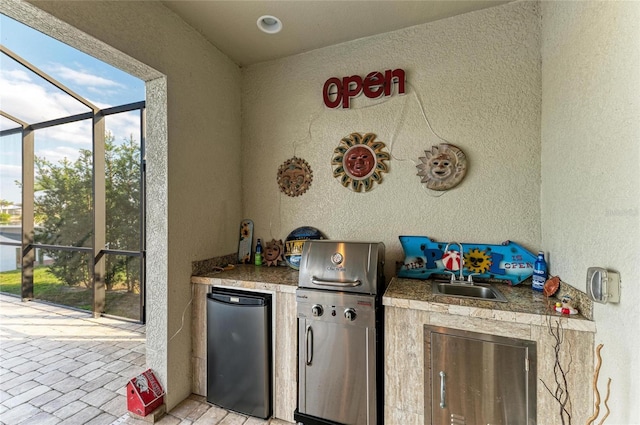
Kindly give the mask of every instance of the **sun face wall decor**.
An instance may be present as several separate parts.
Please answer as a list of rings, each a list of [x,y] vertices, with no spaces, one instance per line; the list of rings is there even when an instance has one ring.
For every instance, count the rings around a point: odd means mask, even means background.
[[[375,182],[380,184],[383,178],[382,173],[388,172],[388,166],[383,162],[390,159],[389,153],[381,151],[386,147],[384,143],[379,141],[375,141],[376,135],[372,133],[367,133],[363,135],[359,133],[353,133],[342,139],[339,145],[334,151],[334,155],[331,164],[335,166],[333,176],[339,179],[342,185],[351,189],[356,192],[371,190]]]
[[[278,240],[272,239],[271,241],[266,243],[265,252],[264,256],[266,261],[266,266],[278,266],[279,261],[284,261],[283,255],[284,251],[284,246],[282,240]]]
[[[294,157],[284,162],[279,168],[277,176],[277,181],[281,191],[291,197],[295,197],[304,193],[309,187],[313,179],[313,173],[308,163],[304,159]]]
[[[425,151],[426,156],[419,158],[422,163],[416,166],[419,170],[417,175],[422,177],[421,181],[427,188],[438,191],[442,191],[450,189],[454,187],[460,183],[466,174],[467,168],[467,161],[466,156],[462,150],[455,146],[450,144],[441,144],[432,147],[431,151]]]

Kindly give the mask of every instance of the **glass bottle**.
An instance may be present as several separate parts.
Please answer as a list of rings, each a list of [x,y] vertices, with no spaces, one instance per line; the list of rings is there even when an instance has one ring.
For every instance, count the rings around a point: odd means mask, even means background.
[[[537,258],[534,264],[533,276],[532,281],[532,289],[538,291],[543,291],[545,283],[547,279],[547,265],[542,251],[539,251]]]
[[[256,246],[254,263],[258,266],[262,265],[262,249],[261,238],[260,240],[258,237]]]

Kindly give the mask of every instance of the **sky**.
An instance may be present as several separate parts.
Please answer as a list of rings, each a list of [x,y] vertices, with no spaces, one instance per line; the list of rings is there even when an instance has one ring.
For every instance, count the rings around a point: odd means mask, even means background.
[[[0,41],[2,45],[63,84],[101,109],[145,100],[145,85],[143,81],[18,22],[0,14]],[[4,54],[0,54],[0,110],[30,124],[38,123],[90,111],[87,107]],[[77,157],[79,149],[91,149],[91,120],[35,131],[35,154],[54,163],[66,158],[73,162]],[[21,192],[15,181],[21,179],[21,138],[19,134],[0,137],[0,199],[21,203]],[[132,135],[139,142],[139,114],[134,112],[106,117],[106,127],[115,137],[116,143]],[[0,116],[0,131],[18,127],[10,120]]]

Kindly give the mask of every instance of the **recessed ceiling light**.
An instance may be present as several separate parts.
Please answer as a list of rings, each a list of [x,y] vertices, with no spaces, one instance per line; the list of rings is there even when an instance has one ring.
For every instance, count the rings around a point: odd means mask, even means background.
[[[257,25],[260,30],[266,33],[270,34],[274,34],[280,32],[282,28],[282,23],[277,17],[270,15],[264,15],[257,19]]]

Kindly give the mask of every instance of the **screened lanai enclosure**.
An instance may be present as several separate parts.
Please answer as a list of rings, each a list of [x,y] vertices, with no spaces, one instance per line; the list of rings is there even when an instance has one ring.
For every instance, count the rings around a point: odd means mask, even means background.
[[[141,101],[117,106],[99,107],[1,44],[0,67],[3,76],[0,91],[0,148],[3,157],[0,163],[0,292],[16,295],[25,300],[39,300],[88,311],[95,316],[110,315],[145,323],[145,152],[144,145],[145,123],[145,101]],[[36,81],[44,89],[9,98],[5,98],[19,87],[11,82],[22,79]],[[35,122],[33,115],[24,112],[43,104],[52,105]],[[115,133],[125,128],[127,133]]]

